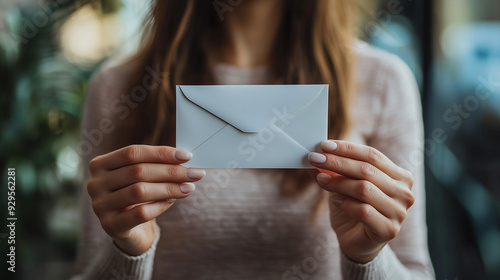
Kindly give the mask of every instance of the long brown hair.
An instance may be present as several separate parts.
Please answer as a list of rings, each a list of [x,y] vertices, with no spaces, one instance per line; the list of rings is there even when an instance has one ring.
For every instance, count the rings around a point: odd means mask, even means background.
[[[161,72],[162,85],[149,92],[148,97],[137,112],[140,120],[134,130],[134,142],[156,145],[160,144],[175,145],[175,84],[213,84],[208,64],[205,47],[209,30],[222,25],[211,0],[155,0],[147,23],[142,46],[132,59],[140,61],[142,67],[138,67],[136,78],[129,81],[136,82],[145,74],[144,69],[148,66]],[[353,88],[353,65],[351,47],[353,40],[353,5],[351,0],[287,0],[285,6],[286,10],[280,32],[280,43],[276,45],[274,74],[285,84],[307,84],[320,83],[329,84],[329,138],[339,139],[346,135],[349,125],[349,111]]]
[[[133,142],[137,143],[174,145],[175,125],[175,84],[213,84],[205,48],[210,31],[224,24],[218,17],[211,0],[155,0],[153,5],[143,40],[143,45],[133,58],[140,61],[142,68],[138,68],[136,82],[144,75],[144,68],[148,65],[163,72],[161,87],[151,91],[134,119],[138,121],[134,127]],[[352,0],[286,0],[284,6],[285,11],[279,34],[279,39],[276,45],[272,72],[283,84],[311,84],[320,83],[329,84],[329,137],[335,139],[344,137],[349,127],[349,111],[353,88],[353,63],[351,55],[351,46],[353,42],[353,25],[354,17]],[[295,176],[284,176],[302,179],[294,182],[303,182],[308,176],[296,171]]]

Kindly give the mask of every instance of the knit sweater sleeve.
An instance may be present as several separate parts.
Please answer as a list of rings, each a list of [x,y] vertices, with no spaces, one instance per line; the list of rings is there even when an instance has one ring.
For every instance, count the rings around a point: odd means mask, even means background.
[[[377,72],[368,92],[381,102],[381,106],[373,112],[376,123],[373,135],[368,138],[367,144],[379,150],[391,159],[396,164],[411,171],[414,177],[414,184],[412,188],[416,201],[410,209],[398,235],[395,239],[389,242],[374,260],[366,264],[357,264],[342,256],[341,261],[342,272],[345,279],[434,279],[434,274],[427,247],[427,229],[425,219],[424,161],[423,144],[423,125],[418,87],[411,71],[399,58],[381,51],[370,52],[378,58],[371,60],[377,70],[365,69],[371,73]]]
[[[160,235],[159,226],[156,235],[156,239],[148,251],[139,256],[130,256],[121,251],[113,242],[111,238],[105,233],[91,207],[91,201],[86,189],[87,184],[90,177],[88,166],[89,161],[96,156],[110,152],[127,144],[117,141],[118,137],[113,137],[127,121],[125,113],[126,103],[122,102],[121,94],[127,94],[119,80],[123,75],[118,68],[110,65],[104,65],[92,78],[88,89],[83,112],[83,118],[81,126],[82,136],[76,148],[81,157],[81,166],[83,173],[83,188],[81,194],[81,226],[77,259],[72,280],[87,279],[151,279],[156,248]]]

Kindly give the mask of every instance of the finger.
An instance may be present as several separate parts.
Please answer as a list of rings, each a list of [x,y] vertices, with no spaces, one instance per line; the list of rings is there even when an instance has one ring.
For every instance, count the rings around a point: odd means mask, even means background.
[[[109,172],[108,176],[102,178],[101,186],[107,191],[114,191],[132,184],[142,182],[178,182],[178,183],[198,181],[204,177],[206,173],[203,169],[189,168],[179,165],[148,163],[141,164],[137,164],[123,167]]]
[[[400,229],[400,224],[392,221],[388,219],[379,212],[372,206],[366,203],[361,202],[357,200],[336,194],[331,197],[332,204],[340,210],[362,223],[367,227],[366,233],[371,240],[376,241],[388,241],[396,237]]]
[[[182,150],[167,146],[130,145],[126,147],[116,150],[107,154],[96,157],[89,164],[89,169],[94,170],[98,169],[113,170],[126,166],[139,163],[157,163],[180,164],[189,161],[192,157],[192,153]]]
[[[398,197],[401,187],[398,182],[374,166],[366,162],[364,162],[331,154],[310,153],[308,157],[312,165],[320,168],[329,170],[344,176],[355,179],[369,181],[381,189],[383,192],[392,197]]]
[[[316,178],[321,187],[325,190],[343,195],[371,205],[379,212],[386,217],[395,221],[402,222],[406,217],[406,210],[408,210],[384,193],[369,181],[349,179],[349,178],[342,176],[333,176],[323,173],[319,173]]]
[[[112,228],[117,233],[126,231],[131,229],[135,227],[140,224],[147,222],[157,217],[168,209],[173,205],[173,202],[168,200],[163,200],[139,205],[129,210],[120,213],[114,216],[112,216],[112,220],[108,223],[110,228]]]
[[[94,211],[103,211],[117,209],[122,209],[132,205],[162,200],[173,199],[181,199],[189,196],[191,192],[195,190],[195,185],[192,183],[148,183],[142,182],[140,183],[136,183],[108,194],[106,196],[101,202],[96,202],[94,205]]]
[[[316,177],[320,172],[332,175],[337,175],[336,173],[328,170],[322,169],[306,169],[308,173],[311,177],[312,178],[316,178]]]
[[[322,142],[321,146],[324,151],[339,156],[349,158],[360,161],[368,162],[393,178],[397,180],[402,179],[410,179],[407,177],[412,176],[410,172],[394,164],[386,155],[374,148],[364,145],[356,144],[345,141],[336,141],[328,140]]]

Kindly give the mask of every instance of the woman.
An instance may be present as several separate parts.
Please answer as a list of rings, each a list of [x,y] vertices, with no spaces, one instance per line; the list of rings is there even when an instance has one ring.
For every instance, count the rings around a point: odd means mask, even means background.
[[[156,0],[142,48],[129,61],[106,65],[95,76],[88,91],[83,129],[102,135],[101,139],[82,152],[89,163],[86,185],[89,196],[84,196],[82,233],[76,279],[342,279],[430,279],[434,278],[427,250],[425,216],[423,166],[412,163],[411,155],[421,156],[418,146],[422,139],[422,124],[416,84],[408,68],[394,56],[373,49],[354,40],[351,0],[286,1],[282,0],[210,1]],[[194,169],[181,166],[193,156],[188,152],[173,148],[175,112],[174,87],[178,84],[299,84],[325,83],[330,85],[329,137],[334,140],[320,143],[324,153],[310,153],[308,159],[317,168],[314,172],[282,170],[242,170]],[[209,183],[220,188],[208,188]]]

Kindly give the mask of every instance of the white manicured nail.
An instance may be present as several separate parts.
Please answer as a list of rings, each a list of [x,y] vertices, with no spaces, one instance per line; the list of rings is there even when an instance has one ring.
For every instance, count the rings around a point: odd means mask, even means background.
[[[322,154],[314,152],[312,152],[308,154],[308,158],[310,162],[318,164],[321,164],[326,162],[326,156]]]
[[[177,200],[175,199],[168,199],[166,200],[168,204],[172,204]]]
[[[193,183],[183,183],[180,185],[180,189],[182,193],[186,194],[191,192],[194,191],[196,187],[195,186]]]
[[[194,181],[202,179],[206,174],[206,172],[202,169],[192,168],[188,168],[186,174],[188,178]]]
[[[316,178],[319,183],[323,185],[328,185],[331,180],[332,177],[329,175],[325,173],[319,173]]]
[[[326,151],[331,151],[336,150],[338,146],[337,143],[330,140],[326,140],[321,143],[321,145],[322,149]]]
[[[174,155],[175,159],[179,160],[180,161],[186,161],[191,159],[193,155],[192,154],[191,152],[182,150],[175,150]]]

